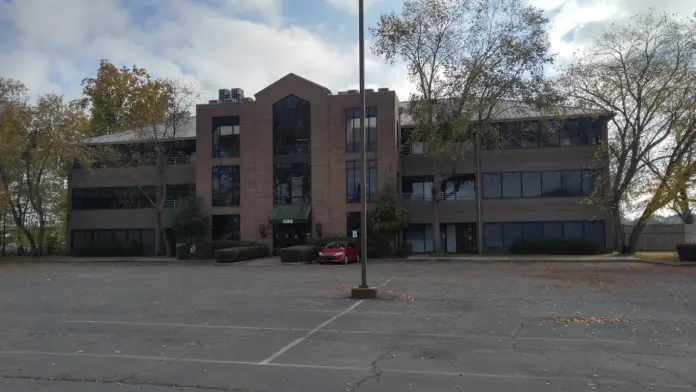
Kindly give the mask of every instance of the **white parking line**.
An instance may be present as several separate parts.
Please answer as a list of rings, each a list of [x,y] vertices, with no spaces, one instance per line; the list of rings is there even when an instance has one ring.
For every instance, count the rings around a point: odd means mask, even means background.
[[[267,366],[283,368],[292,368],[326,370],[372,372],[371,368],[340,366],[274,363],[220,360],[189,358],[165,357],[112,354],[69,353],[51,352],[18,351],[0,351],[0,356],[38,356],[73,357],[155,361],[168,362],[214,364],[253,366]],[[682,384],[660,384],[646,383],[642,384],[629,380],[619,380],[578,377],[537,376],[517,374],[501,374],[483,373],[428,371],[404,369],[379,369],[384,373],[389,373],[417,375],[443,376],[481,378],[509,379],[537,381],[578,382],[635,386],[640,385],[649,386],[655,388],[669,388],[693,390],[693,386],[689,386]]]
[[[332,317],[313,329],[308,332],[301,337],[293,341],[273,354],[267,358],[260,362],[260,364],[267,364],[269,363],[287,351],[323,328],[340,317],[348,313],[364,302],[364,300],[359,300],[348,308],[342,312]]]
[[[109,321],[93,320],[68,320],[64,323],[85,324],[126,325],[137,326],[154,327],[196,328],[209,329],[251,330],[264,331],[275,331],[310,332],[315,331],[311,334],[318,332],[341,334],[353,334],[419,337],[465,339],[484,339],[507,340],[513,339],[508,335],[475,335],[402,332],[379,331],[371,330],[346,330],[314,328],[316,329],[302,328],[270,327],[257,326],[259,327],[246,326],[224,325],[196,324],[145,322]],[[636,342],[628,340],[594,339],[574,338],[544,337],[518,337],[514,340],[523,341],[545,341],[574,342],[587,343],[591,342],[613,344],[636,344]],[[342,313],[329,320],[329,323],[339,317],[346,314],[345,309]],[[329,325],[327,323],[322,326]]]

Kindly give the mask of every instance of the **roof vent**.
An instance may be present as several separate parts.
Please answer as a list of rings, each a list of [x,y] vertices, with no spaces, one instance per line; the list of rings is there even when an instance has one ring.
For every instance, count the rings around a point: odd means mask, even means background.
[[[379,92],[387,92],[391,90],[387,87],[381,87],[383,88],[379,88],[378,91]]]

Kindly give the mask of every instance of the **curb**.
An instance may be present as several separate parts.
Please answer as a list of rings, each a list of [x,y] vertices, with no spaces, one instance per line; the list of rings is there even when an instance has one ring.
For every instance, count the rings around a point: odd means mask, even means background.
[[[638,261],[650,264],[666,266],[679,268],[688,267],[696,267],[696,262],[691,261],[683,262],[670,262],[653,260],[643,259],[638,259]]]

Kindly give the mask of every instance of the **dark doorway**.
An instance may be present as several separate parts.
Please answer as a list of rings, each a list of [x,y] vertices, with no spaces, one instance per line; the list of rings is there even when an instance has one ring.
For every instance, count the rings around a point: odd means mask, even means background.
[[[274,254],[278,249],[291,246],[306,244],[308,239],[311,238],[312,233],[311,228],[311,224],[307,223],[298,223],[296,224],[274,224],[273,229],[274,237],[273,242]]]
[[[457,249],[457,253],[476,253],[476,245],[477,247],[476,234],[475,223],[461,223],[456,225]]]

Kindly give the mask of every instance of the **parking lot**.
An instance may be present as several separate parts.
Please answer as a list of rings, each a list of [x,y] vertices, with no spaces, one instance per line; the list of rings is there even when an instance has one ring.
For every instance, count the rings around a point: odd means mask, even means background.
[[[369,283],[380,288],[379,300],[353,301],[348,298],[350,287],[359,281],[359,265],[228,266],[113,263],[56,263],[0,264],[0,390],[9,392],[166,391],[376,391],[683,391],[696,389],[696,357],[691,337],[696,335],[696,269],[659,267],[645,264],[601,264],[392,262],[370,264]]]

